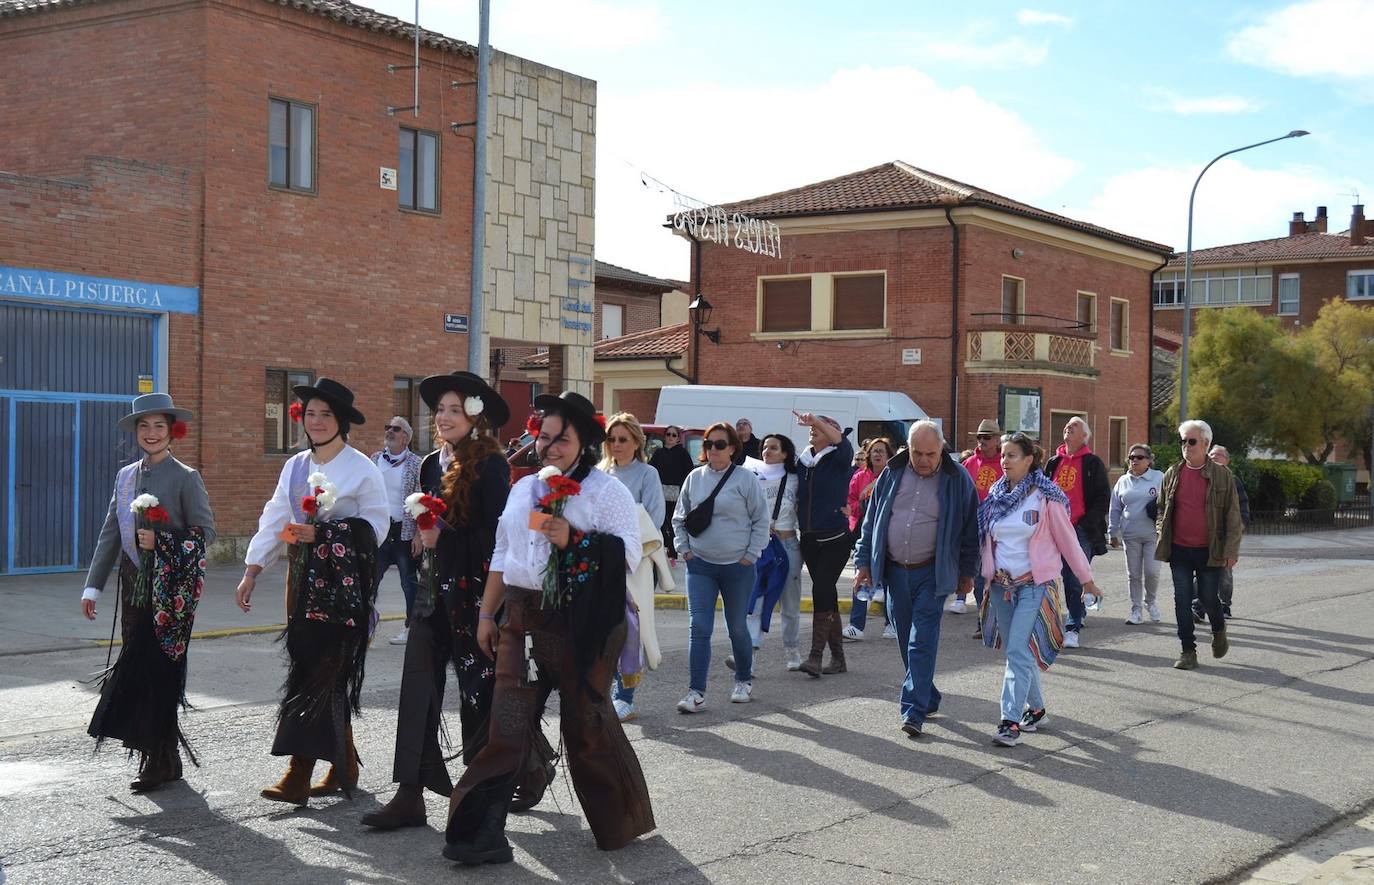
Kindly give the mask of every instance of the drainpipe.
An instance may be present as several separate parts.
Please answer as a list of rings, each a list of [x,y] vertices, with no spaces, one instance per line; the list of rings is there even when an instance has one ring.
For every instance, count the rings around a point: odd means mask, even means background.
[[[476,93],[476,117],[474,137],[474,184],[468,370],[479,377],[487,377],[488,366],[484,366],[482,339],[485,330],[484,313],[484,297],[486,158],[488,119],[489,70],[491,58],[489,36],[490,0],[479,0],[479,39]]]
[[[960,236],[958,228],[952,218],[952,210],[955,206],[946,206],[944,210],[946,219],[952,231],[951,272],[951,328],[950,337],[951,348],[950,361],[950,427],[945,439],[948,445],[956,445],[948,440],[958,440],[957,420],[958,414],[957,398],[958,384],[958,340],[959,318],[960,250]]]
[[[691,353],[690,376],[686,376],[689,384],[697,384],[699,375],[700,336],[700,324],[689,309],[689,325],[692,331],[691,336]],[[701,243],[697,238],[691,236],[694,269],[693,273],[695,284],[695,298],[700,300],[702,287],[701,276]]]
[[[671,365],[673,357],[669,356],[664,358],[665,365],[665,369],[674,375],[681,378],[690,384],[696,383],[691,376],[678,370]]]
[[[1145,441],[1152,444],[1153,424],[1153,396],[1154,342],[1155,318],[1153,300],[1153,277],[1168,264],[1170,259],[1167,259],[1150,272],[1147,291],[1148,295],[1147,302],[1149,306],[1149,338],[1148,367],[1147,420]]]

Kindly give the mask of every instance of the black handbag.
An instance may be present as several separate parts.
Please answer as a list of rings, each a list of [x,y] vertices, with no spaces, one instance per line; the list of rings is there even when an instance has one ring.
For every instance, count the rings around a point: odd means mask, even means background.
[[[737,466],[732,463],[710,495],[687,514],[684,520],[684,525],[689,535],[695,537],[706,531],[712,521],[715,499]]]

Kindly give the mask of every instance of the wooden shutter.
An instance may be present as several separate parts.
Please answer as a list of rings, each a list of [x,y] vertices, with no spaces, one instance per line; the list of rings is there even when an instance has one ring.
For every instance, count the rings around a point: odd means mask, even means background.
[[[811,278],[798,279],[763,280],[763,319],[761,331],[772,332],[810,331],[811,327]]]
[[[838,276],[834,278],[833,325],[834,330],[854,330],[883,329],[885,325],[885,277],[880,274],[857,276]]]

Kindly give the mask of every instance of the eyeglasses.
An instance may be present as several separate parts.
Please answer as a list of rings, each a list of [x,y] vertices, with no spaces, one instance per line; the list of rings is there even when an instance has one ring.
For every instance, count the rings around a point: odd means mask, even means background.
[[[1132,454],[1128,456],[1128,459],[1132,461],[1143,460],[1149,460],[1150,456],[1138,454]]]
[[[404,428],[396,425],[386,425],[384,429],[390,432],[404,432]]]
[[[1183,443],[1190,447],[1194,446],[1199,444],[1200,440],[1196,438],[1183,438]]]
[[[723,451],[730,447],[730,442],[726,440],[704,440],[703,443],[704,448],[709,450],[713,448],[719,451]]]

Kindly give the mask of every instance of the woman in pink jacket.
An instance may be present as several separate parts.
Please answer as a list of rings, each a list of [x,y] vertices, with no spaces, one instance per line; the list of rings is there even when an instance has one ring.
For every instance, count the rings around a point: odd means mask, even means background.
[[[871,440],[858,454],[863,463],[852,475],[849,486],[846,510],[851,534],[856,544],[864,514],[879,477],[894,453],[892,443],[886,437],[878,437]],[[883,588],[856,587],[852,598],[849,624],[844,627],[842,633],[843,639],[855,641],[863,640],[870,600],[883,604],[885,597]],[[896,639],[896,632],[884,606],[884,639]]]
[[[982,558],[981,572],[988,585],[981,614],[986,645],[1005,649],[1006,665],[1001,696],[1001,719],[993,742],[1009,748],[1018,745],[1021,732],[1033,732],[1047,720],[1038,671],[1048,669],[1064,644],[1058,583],[1062,562],[1066,562],[1088,592],[1100,595],[1069,518],[1069,502],[1063,491],[1041,471],[1043,452],[1023,432],[1002,436],[1001,461],[1005,475],[993,485],[979,510],[978,521]]]

